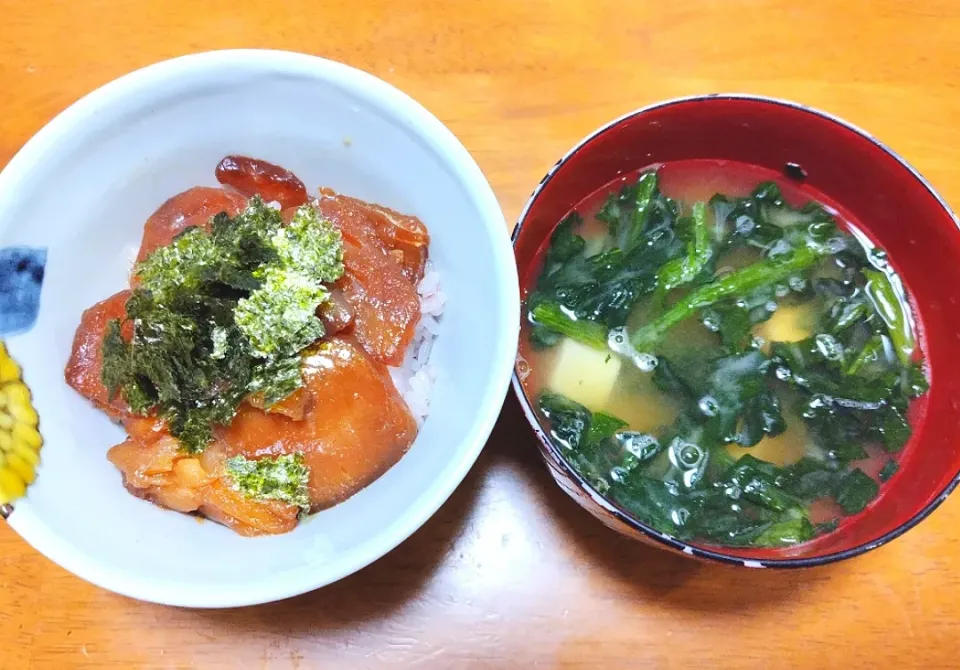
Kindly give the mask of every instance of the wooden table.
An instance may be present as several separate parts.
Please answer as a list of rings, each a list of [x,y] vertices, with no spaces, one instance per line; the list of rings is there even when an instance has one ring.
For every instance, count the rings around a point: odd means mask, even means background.
[[[799,572],[750,571],[697,564],[623,540],[588,516],[550,482],[512,396],[482,458],[452,498],[428,524],[386,558],[336,585],[283,603],[234,611],[190,611],[142,604],[91,587],[46,560],[0,523],[0,668],[358,668],[392,666],[435,668],[626,667],[833,668],[960,667],[960,495],[949,501],[928,520],[893,544],[850,562]],[[593,128],[626,111],[662,98],[711,91],[743,91],[791,98],[833,112],[877,134],[922,171],[955,206],[960,206],[960,4],[953,0],[687,0],[668,2],[557,0],[290,1],[0,0],[0,166],[50,118],[80,96],[125,72],[158,60],[194,51],[234,47],[284,48],[323,55],[373,72],[419,99],[459,136],[489,177],[509,220],[515,220],[530,190],[556,158]]]

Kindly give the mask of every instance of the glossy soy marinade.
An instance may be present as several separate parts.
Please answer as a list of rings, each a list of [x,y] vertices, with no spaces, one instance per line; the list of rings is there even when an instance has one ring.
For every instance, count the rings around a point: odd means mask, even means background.
[[[525,283],[527,318],[521,342],[520,370],[526,392],[559,450],[581,476],[636,517],[675,537],[714,544],[748,547],[789,547],[826,533],[873,501],[896,470],[927,384],[914,319],[902,283],[882,252],[861,231],[781,175],[751,166],[714,161],[682,161],[628,175],[588,197],[558,227]]]

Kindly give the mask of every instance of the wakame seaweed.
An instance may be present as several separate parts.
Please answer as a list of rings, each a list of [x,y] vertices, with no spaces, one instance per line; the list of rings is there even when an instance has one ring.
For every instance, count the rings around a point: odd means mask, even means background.
[[[643,354],[655,361],[651,383],[677,407],[676,420],[648,433],[635,432],[618,416],[596,411],[546,388],[536,400],[551,437],[571,466],[591,485],[653,528],[681,539],[747,547],[782,547],[804,542],[836,526],[837,519],[814,523],[808,512],[811,503],[827,499],[848,515],[860,512],[878,496],[881,485],[857,466],[876,446],[895,455],[909,440],[908,404],[928,389],[901,283],[880,249],[864,249],[819,203],[791,207],[774,182],[763,182],[742,199],[718,193],[707,202],[683,203],[661,193],[656,171],[649,171],[607,198],[595,217],[609,228],[600,245],[581,236],[582,217],[574,211],[557,226],[546,252],[542,271],[527,301],[532,345],[541,349],[556,346],[566,338],[622,358],[630,366]],[[729,447],[749,448],[785,433],[795,422],[803,425],[807,454],[792,464],[778,466],[751,455],[732,457]],[[809,337],[767,341],[757,334],[778,310],[808,306],[814,317]],[[715,336],[714,345],[680,353],[666,346],[674,329],[694,319]],[[739,251],[753,260],[735,268],[723,267],[727,252]],[[891,458],[878,476],[882,483],[895,474],[898,462]],[[633,316],[642,305],[643,321]]]
[[[342,275],[342,243],[339,233],[310,206],[302,206],[288,226],[284,225],[279,213],[254,196],[244,211],[232,218],[223,213],[213,218],[210,232],[188,227],[167,246],[156,250],[134,269],[138,282],[126,304],[126,319],[109,323],[104,337],[102,378],[111,396],[121,394],[135,414],[156,413],[167,421],[171,432],[188,452],[199,452],[212,440],[214,426],[230,423],[243,399],[251,395],[260,396],[267,407],[283,399],[301,386],[300,351],[325,334],[315,310],[330,295],[324,285]],[[124,327],[129,327],[133,335],[124,338]]]

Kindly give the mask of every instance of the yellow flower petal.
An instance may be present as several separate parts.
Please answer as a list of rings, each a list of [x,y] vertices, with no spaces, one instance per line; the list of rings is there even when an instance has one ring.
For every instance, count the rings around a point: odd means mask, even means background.
[[[14,446],[15,440],[11,432],[5,431],[0,431],[0,454],[2,454],[12,450]]]
[[[7,504],[23,496],[26,491],[26,486],[24,481],[11,471],[7,469],[0,469],[0,504]]]
[[[6,432],[10,432],[14,425],[14,418],[12,415],[5,412],[0,412],[0,431]]]

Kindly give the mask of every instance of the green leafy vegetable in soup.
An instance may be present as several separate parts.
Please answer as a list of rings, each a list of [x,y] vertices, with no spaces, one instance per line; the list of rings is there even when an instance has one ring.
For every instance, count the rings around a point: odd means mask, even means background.
[[[297,453],[251,460],[241,455],[235,456],[225,462],[225,471],[227,480],[233,488],[241,492],[244,496],[258,500],[276,500],[300,507],[305,510],[309,508],[309,493],[308,489],[309,469],[305,464],[302,454]]]
[[[680,186],[664,194],[658,170],[651,170],[597,204],[580,208],[559,223],[544,253],[543,267],[527,298],[527,361],[543,370],[525,382],[558,449],[583,479],[642,521],[677,538],[729,546],[774,548],[796,545],[835,528],[843,515],[860,513],[881,493],[881,485],[897,471],[896,455],[910,439],[909,404],[928,389],[903,285],[881,250],[864,245],[817,202],[796,206],[800,192],[766,180],[743,196],[717,192],[709,201],[690,202]],[[717,182],[730,165],[697,168],[702,182]]]
[[[215,216],[209,233],[196,227],[185,230],[169,246],[158,249],[134,269],[139,282],[126,305],[126,320],[132,323],[132,339],[124,340],[120,321],[109,323],[104,342],[103,381],[112,395],[121,393],[135,413],[156,412],[169,422],[170,430],[187,451],[200,451],[212,440],[213,426],[229,423],[241,402],[251,394],[261,395],[268,406],[286,398],[301,385],[300,352],[325,334],[322,323],[316,316],[317,308],[330,297],[326,285],[343,275],[341,235],[308,204],[300,208],[289,225],[284,225],[280,214],[255,196],[242,213],[232,218],[224,214]]]

